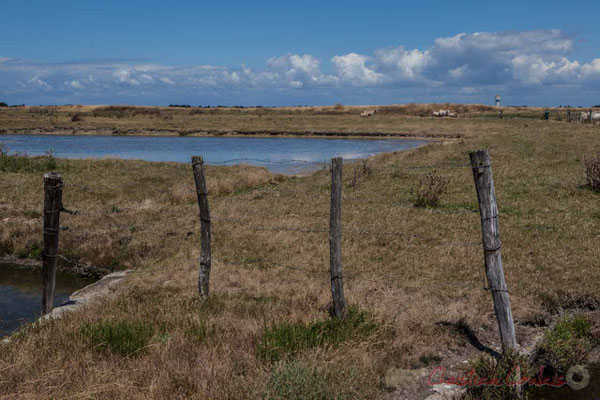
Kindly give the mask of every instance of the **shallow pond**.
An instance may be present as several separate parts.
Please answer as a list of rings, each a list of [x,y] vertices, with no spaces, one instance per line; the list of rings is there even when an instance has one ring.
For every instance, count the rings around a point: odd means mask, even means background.
[[[386,152],[400,151],[423,145],[424,141],[399,139],[343,139],[260,137],[195,137],[151,136],[107,136],[85,135],[0,135],[0,143],[4,143],[11,152],[19,152],[31,155],[42,155],[51,149],[57,157],[68,158],[102,158],[111,157],[152,161],[190,162],[191,155],[202,155],[208,164],[236,164],[242,162],[266,167],[273,172],[284,173],[295,173],[318,168],[317,163],[329,162],[332,157],[342,157],[346,159],[359,159]]]
[[[41,315],[42,275],[41,268],[23,267],[11,264],[0,264],[0,337],[8,334],[17,329],[24,323],[31,322]],[[82,279],[68,273],[57,273],[56,282],[56,288],[55,305],[59,305],[65,302],[72,293],[88,285],[94,281]]]

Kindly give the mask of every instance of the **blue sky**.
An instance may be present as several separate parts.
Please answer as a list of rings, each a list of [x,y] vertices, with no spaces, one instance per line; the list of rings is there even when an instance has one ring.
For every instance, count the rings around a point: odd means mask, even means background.
[[[243,105],[352,104],[371,104],[445,101],[490,103],[496,93],[502,94],[505,104],[555,105],[564,104],[580,105],[600,104],[600,23],[600,2],[514,1],[493,2],[472,1],[368,2],[362,1],[326,2],[244,1],[214,2],[192,1],[20,1],[0,2],[0,101],[31,104],[148,104],[165,105],[170,103]]]

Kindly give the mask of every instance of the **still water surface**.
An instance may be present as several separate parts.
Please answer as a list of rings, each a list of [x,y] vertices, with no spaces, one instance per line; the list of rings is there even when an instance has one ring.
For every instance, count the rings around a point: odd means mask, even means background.
[[[4,336],[17,329],[23,324],[35,320],[41,313],[42,276],[40,268],[22,267],[11,264],[0,264],[0,337]],[[72,293],[88,285],[94,281],[79,278],[71,274],[57,272],[56,285],[55,305],[59,305],[65,302]]]
[[[424,144],[424,141],[397,139],[341,139],[260,137],[182,137],[146,136],[37,135],[0,135],[0,143],[4,143],[11,152],[26,153],[30,155],[42,155],[51,149],[58,158],[102,158],[111,157],[152,161],[190,162],[191,155],[202,155],[208,164],[234,164],[242,162],[266,167],[273,172],[284,173],[295,173],[318,168],[317,164],[327,162],[333,157],[342,157],[346,159],[354,159],[365,158],[376,154],[410,149]]]

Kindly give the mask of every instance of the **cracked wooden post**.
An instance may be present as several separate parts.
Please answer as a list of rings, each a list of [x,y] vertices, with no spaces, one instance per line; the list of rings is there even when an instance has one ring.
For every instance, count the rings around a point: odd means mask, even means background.
[[[198,156],[192,156],[192,163],[200,214],[201,230],[201,254],[199,264],[199,269],[198,288],[200,296],[208,296],[209,292],[209,285],[211,266],[211,222],[208,201],[208,194],[204,171],[203,157]]]
[[[501,244],[498,219],[498,210],[491,166],[491,159],[487,150],[480,150],[469,154],[477,193],[481,220],[485,265],[488,284],[492,294],[495,314],[498,322],[503,352],[510,349],[517,350],[517,345],[512,313],[503,268],[501,254]]]
[[[43,314],[47,314],[52,311],[54,306],[56,275],[56,260],[58,256],[59,235],[60,225],[60,214],[62,207],[62,196],[63,180],[60,174],[55,172],[45,173],[43,180],[44,184],[43,232],[43,243],[42,260],[43,264],[42,277],[43,288],[42,299],[42,310]]]
[[[339,318],[344,317],[347,308],[343,286],[342,258],[341,239],[342,234],[341,223],[342,175],[342,158],[332,158],[331,169],[331,201],[330,224],[329,240],[330,246],[330,267],[331,285],[333,305],[332,310],[334,315]]]

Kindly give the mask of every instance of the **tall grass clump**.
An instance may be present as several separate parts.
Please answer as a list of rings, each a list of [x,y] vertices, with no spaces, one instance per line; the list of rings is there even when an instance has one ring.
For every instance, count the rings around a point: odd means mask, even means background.
[[[600,192],[600,151],[596,157],[589,159],[585,160],[585,168],[587,184],[590,189],[596,192]]]
[[[90,323],[85,323],[80,330],[80,334],[82,338],[96,349],[106,351],[125,356],[131,355],[139,352],[145,348],[154,334],[154,328],[150,325],[142,321],[132,321],[122,320],[118,321],[104,320]]]
[[[435,207],[439,206],[441,198],[446,191],[449,179],[442,175],[437,174],[434,172],[430,172],[425,176],[421,177],[420,182],[418,187],[412,191],[415,197],[414,202],[414,207]]]
[[[522,387],[520,392],[516,384],[520,378],[525,376],[530,377],[533,371],[525,356],[521,355],[517,353],[508,351],[504,353],[499,360],[487,354],[475,360],[471,366],[469,373],[473,375],[471,385],[467,385],[467,389],[461,400],[514,400],[526,398],[523,393],[526,388]],[[478,384],[483,381],[486,384]],[[498,384],[490,384],[495,381]]]
[[[364,340],[375,333],[379,325],[369,314],[353,306],[349,308],[347,315],[342,319],[331,317],[325,320],[317,321],[308,324],[300,322],[295,323],[285,322],[271,326],[264,331],[257,346],[257,352],[261,358],[271,361],[276,361],[283,358],[287,355],[294,355],[306,349],[322,346],[335,346],[345,342]]]

